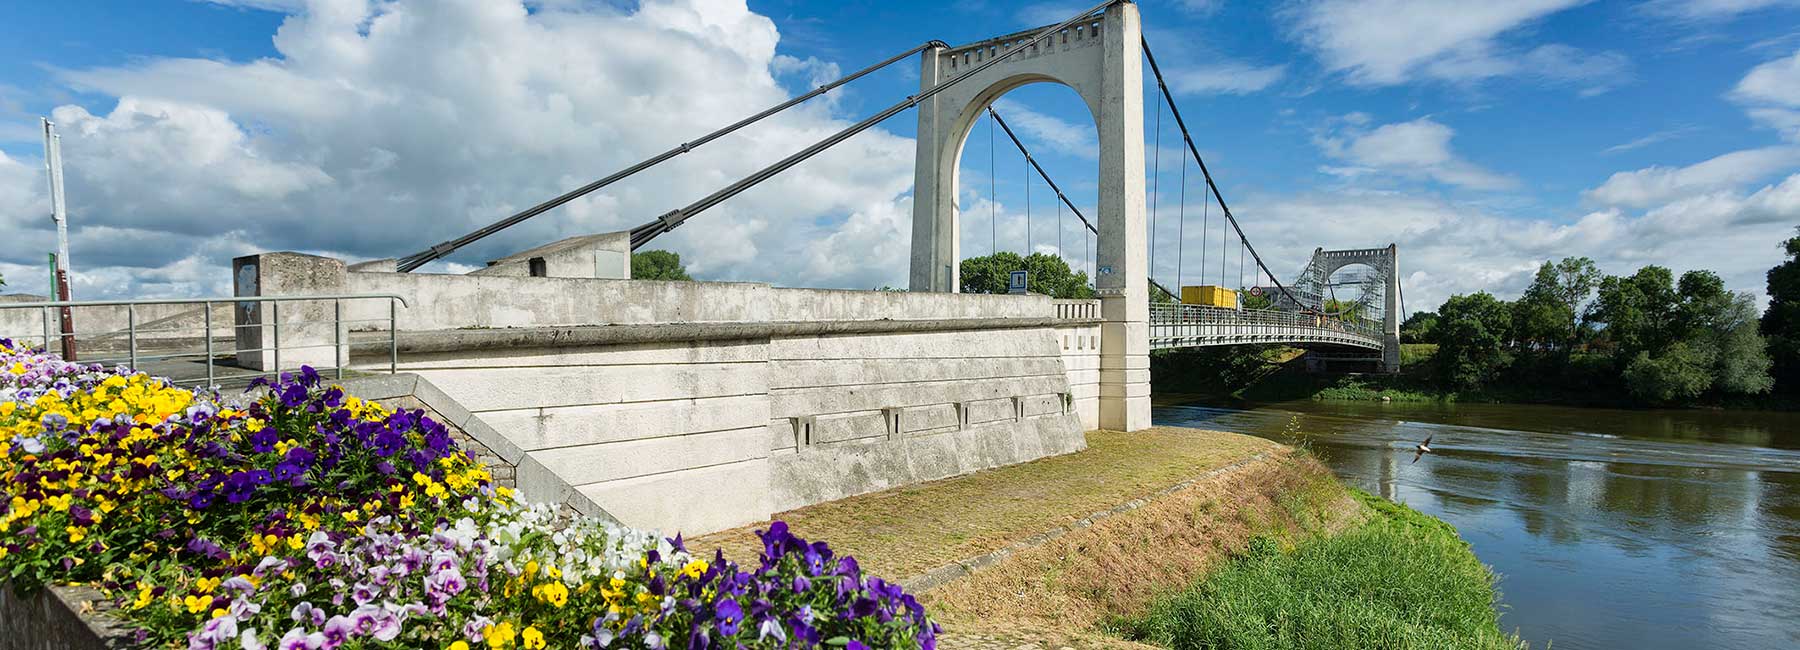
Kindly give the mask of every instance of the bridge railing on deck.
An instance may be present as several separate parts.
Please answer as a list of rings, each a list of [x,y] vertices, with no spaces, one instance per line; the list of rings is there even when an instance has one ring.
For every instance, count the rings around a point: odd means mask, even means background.
[[[1342,343],[1362,346],[1379,345],[1381,340],[1380,326],[1359,320],[1350,321],[1318,314],[1269,310],[1242,310],[1231,308],[1171,303],[1152,303],[1150,307],[1152,348],[1263,342],[1309,342]]]
[[[389,374],[397,371],[398,341],[396,323],[399,308],[409,306],[403,297],[387,293],[180,299],[68,301],[0,303],[0,337],[28,345],[38,343],[74,362],[108,365],[121,364],[189,386],[243,385],[256,378],[308,365],[331,377],[344,378],[353,348],[362,353],[385,353]],[[388,308],[384,317],[345,318],[346,308],[354,302],[386,301]]]

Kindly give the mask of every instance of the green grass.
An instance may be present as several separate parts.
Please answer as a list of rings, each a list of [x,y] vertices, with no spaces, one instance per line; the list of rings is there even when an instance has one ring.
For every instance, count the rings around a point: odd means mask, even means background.
[[[1172,649],[1407,648],[1518,648],[1522,643],[1500,631],[1494,606],[1493,573],[1481,564],[1452,527],[1436,519],[1358,491],[1355,496],[1375,512],[1371,520],[1337,536],[1303,541],[1298,548],[1284,550],[1278,538],[1259,537],[1247,552],[1187,590],[1157,602],[1146,616],[1128,625],[1129,636]]]

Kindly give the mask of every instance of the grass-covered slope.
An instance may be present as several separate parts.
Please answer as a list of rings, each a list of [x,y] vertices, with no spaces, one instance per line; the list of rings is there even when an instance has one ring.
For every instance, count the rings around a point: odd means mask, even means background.
[[[1131,637],[1172,649],[1407,648],[1516,648],[1520,641],[1501,632],[1494,604],[1494,574],[1477,559],[1450,524],[1358,491],[1357,496],[1374,514],[1367,522],[1336,536],[1313,538],[1285,551],[1275,538],[1259,538],[1247,551],[1190,588],[1162,600],[1128,627]]]

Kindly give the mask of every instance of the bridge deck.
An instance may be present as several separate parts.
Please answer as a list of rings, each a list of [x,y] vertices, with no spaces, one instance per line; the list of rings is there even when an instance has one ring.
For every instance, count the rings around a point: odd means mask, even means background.
[[[1266,310],[1244,310],[1208,306],[1164,303],[1151,305],[1150,318],[1150,341],[1152,349],[1274,343],[1320,343],[1381,350],[1383,342],[1379,328],[1371,324],[1352,322],[1311,314]]]

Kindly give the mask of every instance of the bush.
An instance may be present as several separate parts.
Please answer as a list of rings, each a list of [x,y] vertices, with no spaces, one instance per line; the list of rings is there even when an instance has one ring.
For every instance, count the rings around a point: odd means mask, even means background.
[[[1378,513],[1372,521],[1339,536],[1307,542],[1286,553],[1274,539],[1253,542],[1247,552],[1188,590],[1155,604],[1147,616],[1129,627],[1134,637],[1179,650],[1203,648],[1516,648],[1519,640],[1500,633],[1494,607],[1493,574],[1479,562],[1450,525],[1362,492],[1356,496]]]
[[[765,546],[759,567],[745,571],[717,553],[709,560],[688,552],[681,541],[523,503],[457,446],[445,427],[415,411],[391,411],[327,385],[309,367],[265,386],[267,391],[243,407],[126,369],[77,365],[0,340],[0,540],[0,573],[22,594],[52,583],[92,583],[113,598],[143,645],[200,648],[472,647],[713,648],[837,647],[933,648],[937,631],[917,601],[892,584],[863,576],[853,557],[835,558],[827,545],[795,538],[779,521],[761,533]]]

